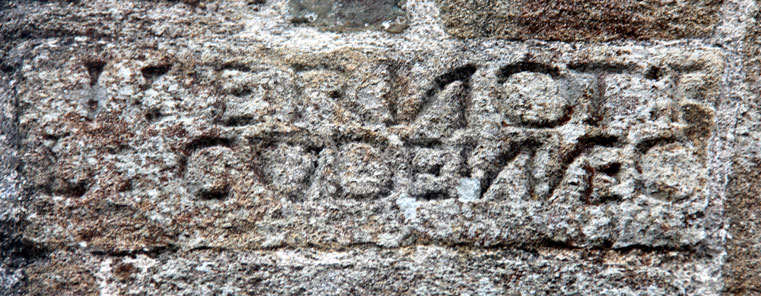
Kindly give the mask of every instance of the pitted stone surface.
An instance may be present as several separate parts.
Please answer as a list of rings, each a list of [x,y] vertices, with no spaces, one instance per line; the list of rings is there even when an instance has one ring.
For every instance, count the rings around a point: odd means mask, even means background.
[[[290,0],[288,4],[289,12],[292,22],[297,23],[305,23],[332,31],[338,32],[360,30],[369,28],[382,29],[394,33],[402,32],[407,26],[406,14],[401,7],[404,1],[394,0],[361,1],[353,0],[332,1],[326,0]]]
[[[3,144],[14,149],[1,153],[10,173],[2,188],[13,188],[1,202],[9,208],[0,213],[9,238],[2,251],[20,260],[2,261],[2,287],[18,287],[18,294],[124,295],[147,293],[187,295],[221,294],[420,295],[606,294],[623,295],[715,295],[725,292],[724,265],[723,190],[712,185],[731,177],[714,164],[730,147],[727,74],[736,71],[737,54],[702,38],[669,42],[570,43],[453,38],[449,3],[430,1],[337,1],[270,1],[94,1],[70,4],[38,1],[3,4],[1,36],[13,41],[2,45],[0,87],[6,116],[12,124],[2,126]],[[673,5],[644,5],[634,12],[635,18],[674,16],[675,28],[644,31],[633,39],[703,37],[711,31],[721,2],[690,1]],[[344,17],[365,18],[340,9],[378,7],[404,13],[407,28],[398,32],[377,31],[378,22],[337,30]],[[620,39],[576,27],[583,40]],[[293,18],[297,14],[317,13],[309,26]],[[594,13],[602,4],[590,3],[583,9]],[[708,15],[692,28],[683,24]],[[601,17],[616,5],[607,3]]]

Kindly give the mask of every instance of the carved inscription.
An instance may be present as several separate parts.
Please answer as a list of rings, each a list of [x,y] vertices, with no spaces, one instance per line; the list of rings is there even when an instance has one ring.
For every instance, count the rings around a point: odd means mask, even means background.
[[[323,196],[357,199],[380,199],[395,193],[406,194],[418,200],[491,200],[528,199],[548,202],[592,205],[631,199],[639,195],[671,202],[677,202],[698,194],[705,184],[705,147],[712,130],[713,114],[705,99],[691,88],[697,70],[666,66],[643,69],[633,65],[582,63],[563,65],[520,62],[495,68],[465,64],[432,78],[426,88],[408,98],[399,95],[410,91],[394,89],[401,83],[388,80],[399,76],[399,65],[374,65],[358,70],[374,83],[353,83],[347,71],[297,67],[295,75],[275,70],[221,69],[222,89],[231,96],[221,122],[231,128],[260,129],[266,115],[286,123],[287,128],[270,137],[249,136],[250,149],[236,149],[237,153],[255,153],[263,182],[276,193],[294,200]],[[207,196],[220,196],[228,181],[216,177],[199,183]],[[268,101],[289,97],[288,110],[268,109]],[[485,123],[473,119],[473,112],[489,113],[495,120]],[[333,120],[347,120],[356,127],[330,126]],[[246,108],[234,107],[244,101],[259,102]],[[210,157],[214,151],[204,151],[192,158]],[[320,105],[310,103],[316,98],[329,103]],[[308,111],[313,117],[304,118],[301,114]],[[474,103],[476,92],[480,101]]]

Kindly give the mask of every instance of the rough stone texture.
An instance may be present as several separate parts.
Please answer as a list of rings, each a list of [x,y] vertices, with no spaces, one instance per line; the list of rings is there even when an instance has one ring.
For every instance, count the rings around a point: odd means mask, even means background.
[[[119,257],[94,256],[86,253],[57,251],[52,254],[57,260],[56,265],[34,266],[34,293],[46,294],[49,290],[65,288],[70,291],[77,291],[77,295],[92,293],[119,295],[138,294],[136,287],[145,287],[149,294],[170,295],[440,295],[520,295],[524,294],[555,295],[559,294],[670,295],[691,294],[689,275],[696,266],[677,266],[675,262],[683,262],[686,258],[677,253],[654,257],[649,252],[583,251],[542,248],[531,250],[510,249],[500,250],[479,248],[427,246],[419,246],[388,249],[375,247],[340,251],[279,249],[262,251],[212,250],[199,250],[166,254],[155,257],[141,254]],[[64,267],[71,266],[92,266],[92,271]],[[673,264],[674,268],[665,269],[660,266]]]
[[[601,0],[454,0],[436,0],[440,7],[443,22],[448,32],[456,36],[465,38],[486,37],[523,40],[530,39],[577,41],[603,41],[619,39],[672,39],[702,37],[709,37],[719,19],[718,11],[724,0],[694,0],[680,1],[658,0],[617,1]]]
[[[745,59],[744,67],[749,91],[741,100],[736,131],[735,150],[732,160],[733,176],[730,180],[729,187],[729,193],[732,197],[727,201],[727,213],[731,238],[728,242],[727,247],[728,257],[725,269],[727,286],[729,291],[737,295],[761,294],[761,274],[757,271],[761,270],[761,226],[761,198],[761,129],[761,98],[759,94],[761,90],[761,40],[759,36],[761,32],[761,15],[757,10],[748,26],[748,30],[745,40],[745,47],[742,53]]]
[[[384,29],[390,32],[398,33],[407,27],[407,20],[405,12],[400,8],[404,4],[396,0],[359,1],[355,0],[334,1],[330,0],[291,0],[288,7],[291,20],[296,23],[305,23],[331,31],[340,32],[368,29],[369,28]]]
[[[559,295],[687,295],[750,294],[758,292],[758,187],[759,108],[753,93],[758,91],[758,26],[751,22],[756,6],[751,1],[642,3],[626,18],[609,15],[619,1],[566,7],[573,13],[586,12],[590,18],[554,17],[567,3],[548,6],[540,16],[576,25],[547,36],[515,30],[516,40],[533,38],[573,40],[654,39],[649,41],[623,40],[608,43],[522,42],[467,36],[452,30],[453,13],[470,6],[458,1],[114,1],[25,1],[0,3],[0,128],[1,190],[0,209],[0,294],[37,295],[229,295],[296,294],[319,295]],[[501,15],[484,16],[484,8],[469,8],[472,16],[494,23]],[[403,15],[404,28],[383,25],[384,20]],[[461,19],[464,30],[475,29],[470,17]]]

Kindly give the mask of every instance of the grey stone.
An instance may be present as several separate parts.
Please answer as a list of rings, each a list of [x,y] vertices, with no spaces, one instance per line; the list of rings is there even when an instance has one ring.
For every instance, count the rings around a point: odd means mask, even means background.
[[[725,208],[729,235],[733,238],[727,241],[726,248],[728,255],[723,269],[727,294],[740,295],[758,294],[761,289],[758,270],[761,270],[761,261],[758,255],[761,251],[761,237],[759,208],[761,188],[759,160],[761,141],[759,112],[761,108],[758,97],[761,74],[761,41],[758,36],[761,31],[758,8],[756,6],[748,22],[748,30],[742,41],[747,44],[741,53],[743,57],[743,68],[745,77],[737,77],[737,83],[743,82],[747,84],[746,92],[737,98],[736,128],[733,153],[728,161],[733,171],[728,188],[728,196]]]
[[[385,30],[392,33],[399,33],[407,27],[407,19],[405,11],[401,7],[404,1],[394,0],[365,1],[351,0],[333,1],[321,0],[292,0],[288,2],[289,13],[292,21],[296,23],[305,23],[332,31],[341,32],[359,30],[370,28]]]
[[[620,6],[598,3],[570,7],[591,14],[551,37],[515,30],[520,38],[483,34],[458,36],[476,23],[487,25],[502,19],[464,2],[277,1],[156,1],[19,2],[0,4],[0,51],[0,161],[0,235],[0,294],[126,295],[139,294],[202,295],[321,294],[330,295],[558,295],[683,295],[752,294],[756,275],[754,200],[757,107],[745,88],[756,82],[754,38],[733,22],[748,23],[752,4],[733,0],[719,13],[720,3],[700,1],[638,6],[632,17],[641,20],[672,18],[663,28],[641,22],[613,24],[639,33],[630,36],[586,26]],[[396,35],[380,31],[384,21],[404,15],[408,28]],[[500,38],[598,41],[630,38],[650,41],[578,42],[508,41]],[[307,27],[297,21],[311,12],[316,16]],[[454,25],[452,15],[473,13]],[[561,6],[549,6],[545,12],[554,15]],[[747,10],[731,10],[732,5],[747,5]]]

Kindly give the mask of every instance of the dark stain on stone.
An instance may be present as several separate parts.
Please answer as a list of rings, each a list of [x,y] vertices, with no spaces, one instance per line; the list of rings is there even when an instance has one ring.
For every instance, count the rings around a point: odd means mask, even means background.
[[[244,115],[242,116],[234,116],[227,119],[223,121],[223,125],[230,127],[239,127],[251,125],[257,122],[253,115]]]
[[[613,163],[605,165],[604,166],[598,169],[598,171],[610,176],[615,176],[620,171],[621,165],[620,163]]]
[[[234,142],[230,139],[214,136],[201,136],[194,139],[186,145],[186,150],[190,152],[216,146],[231,147]]]
[[[225,198],[230,195],[230,187],[228,184],[224,184],[221,186],[216,187],[206,190],[198,190],[197,195],[200,199],[207,200],[221,200]]]
[[[146,111],[144,116],[147,122],[154,122],[164,117],[165,115],[161,113],[160,109],[156,108]]]
[[[649,68],[645,74],[645,78],[653,80],[660,80],[663,74],[663,69],[660,68],[655,66],[653,66]]]
[[[57,185],[54,185],[53,193],[54,193],[69,197],[74,197],[76,198],[84,196],[89,188],[88,182],[83,180],[75,183],[61,180],[59,180]]]
[[[671,137],[659,137],[657,138],[653,138],[640,141],[636,146],[638,152],[642,154],[646,154],[649,150],[657,146],[661,146],[670,144],[675,143],[678,139]]]
[[[151,66],[145,67],[141,69],[141,72],[144,77],[148,82],[148,84],[150,84],[158,78],[164,75],[171,69],[171,65],[157,65],[155,66]]]
[[[470,82],[470,77],[476,72],[477,68],[476,66],[469,64],[454,69],[450,71],[443,74],[435,79],[435,84],[439,89],[443,89],[447,85],[453,82],[458,81],[462,81],[466,83]]]
[[[586,183],[585,190],[583,195],[584,199],[584,202],[588,205],[592,204],[591,203],[591,196],[593,192],[594,188],[594,178],[596,174],[596,170],[588,164],[584,164],[583,168],[587,175],[586,179]]]
[[[258,72],[250,66],[244,63],[237,63],[231,62],[229,63],[225,63],[219,67],[218,71],[231,70],[243,72]]]
[[[704,149],[699,149],[699,151],[704,151],[708,141],[712,134],[714,123],[713,123],[715,116],[713,111],[707,108],[697,104],[687,104],[682,106],[682,117],[689,125],[685,131],[686,135],[692,140],[695,145]]]
[[[631,73],[635,72],[633,65],[618,63],[598,63],[595,62],[591,63],[572,63],[568,65],[568,68],[574,71],[582,72],[587,73],[593,73],[602,75],[609,74],[618,74]]]
[[[524,72],[528,72],[541,73],[549,75],[554,78],[556,78],[559,76],[559,72],[558,68],[553,66],[534,62],[518,62],[501,67],[498,73],[498,82],[503,83],[511,76],[518,73]]]
[[[136,270],[136,269],[133,264],[129,263],[122,263],[120,264],[119,264],[114,268],[113,273],[116,279],[123,282],[128,280]]]
[[[101,74],[106,64],[105,62],[98,60],[91,60],[85,62],[85,66],[87,70],[90,77],[90,86],[92,86],[96,85]]]
[[[382,29],[396,33],[406,28],[406,12],[401,8],[403,1],[395,0],[341,0],[337,1],[329,0],[289,0],[288,5],[290,18],[293,23],[300,24],[308,24],[327,31],[342,32],[355,31],[367,29]]]

